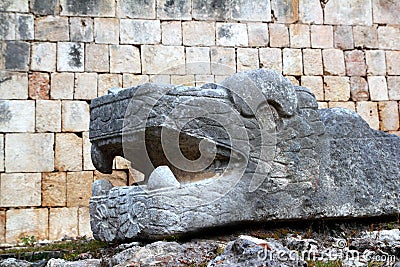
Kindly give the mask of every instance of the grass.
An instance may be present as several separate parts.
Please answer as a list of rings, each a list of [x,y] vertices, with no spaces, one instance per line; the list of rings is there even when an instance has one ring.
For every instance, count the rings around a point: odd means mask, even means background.
[[[110,248],[107,243],[95,240],[88,240],[83,238],[71,241],[65,241],[55,242],[47,245],[39,246],[34,246],[31,242],[28,247],[18,248],[13,248],[2,250],[0,250],[0,255],[12,255],[17,258],[31,261],[35,261],[44,259],[48,259],[52,258],[56,254],[60,258],[67,260],[75,260],[79,258],[78,255],[89,252],[94,256],[101,255],[104,249]],[[23,238],[21,243],[25,244],[26,243]],[[29,239],[30,241],[33,239]],[[60,253],[53,253],[58,252]]]
[[[321,261],[307,261],[308,266],[311,267],[342,267],[342,262],[340,260],[337,260],[333,261],[325,261],[327,262]]]

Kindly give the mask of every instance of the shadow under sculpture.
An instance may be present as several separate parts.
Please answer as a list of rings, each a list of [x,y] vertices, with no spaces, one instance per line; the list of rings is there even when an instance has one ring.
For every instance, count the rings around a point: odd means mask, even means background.
[[[132,167],[145,174],[145,180],[132,186],[114,187],[107,180],[94,181],[90,206],[91,226],[95,239],[111,242],[138,239],[156,239],[193,232],[212,227],[244,223],[280,220],[357,217],[389,215],[400,213],[400,137],[371,129],[358,114],[342,108],[319,109],[314,95],[306,88],[292,85],[286,78],[273,71],[259,69],[234,74],[219,84],[206,84],[200,87],[191,87],[148,83],[124,90],[115,88],[109,90],[109,94],[93,100],[91,105],[90,124],[91,155],[94,166],[103,173],[111,173],[114,156],[122,156],[132,162]]]

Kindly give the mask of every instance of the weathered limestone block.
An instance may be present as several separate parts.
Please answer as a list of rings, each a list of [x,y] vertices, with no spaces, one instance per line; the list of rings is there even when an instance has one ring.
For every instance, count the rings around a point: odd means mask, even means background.
[[[0,100],[0,108],[2,116],[2,120],[0,122],[0,132],[34,132],[35,124],[35,105],[34,101],[26,100]]]
[[[301,76],[303,73],[303,65],[301,49],[294,49],[287,48],[283,49],[283,74],[286,75],[290,75]]]
[[[83,132],[82,136],[83,146],[83,170],[95,170],[95,168],[92,163],[90,151],[91,151],[91,144],[89,140],[89,133],[87,132]]]
[[[348,77],[328,76],[324,76],[324,84],[325,100],[330,101],[348,101],[350,98],[350,84],[349,79]]]
[[[79,208],[78,209],[78,230],[79,236],[81,236],[92,237],[93,235],[90,226],[90,217],[89,208],[87,207],[81,207]]]
[[[51,207],[56,206],[66,206],[66,172],[53,172],[51,173],[42,173],[42,206],[47,206]]]
[[[117,1],[117,13],[118,17],[126,18],[125,17],[131,18],[154,19],[156,16],[156,0],[150,0],[146,1],[138,0],[132,0],[128,1]]]
[[[88,207],[89,201],[91,194],[91,185],[93,182],[93,171],[83,171],[79,172],[67,172],[67,207]]]
[[[383,75],[381,76],[386,75],[386,69],[385,52],[381,50],[368,50],[366,51],[365,52],[365,56],[367,68],[367,73],[371,75],[378,75],[376,76]]]
[[[209,74],[211,73],[210,52],[210,48],[206,47],[187,47],[185,52],[186,56],[186,70],[187,74]]]
[[[173,83],[179,85],[190,86],[194,86],[195,84],[195,80],[194,75],[171,75],[171,83]]]
[[[34,19],[33,15],[20,14],[16,14],[16,25],[15,34],[16,40],[33,40],[34,38]]]
[[[9,70],[28,71],[29,67],[30,57],[30,44],[26,42],[18,41],[9,41],[5,43],[4,52],[4,60],[5,70]]]
[[[388,130],[397,131],[399,128],[399,114],[398,103],[395,101],[381,101],[383,102],[378,102],[378,106],[380,121],[380,129],[384,131],[390,131]]]
[[[70,37],[71,41],[76,42],[92,42],[94,37],[94,24],[93,19],[89,18],[70,17]]]
[[[59,240],[66,236],[69,237],[78,236],[78,207],[73,207],[71,208],[51,208],[49,214],[49,239],[54,240]]]
[[[2,173],[0,176],[0,206],[5,207],[37,206],[41,205],[41,173]]]
[[[335,26],[334,29],[334,47],[337,48],[344,50],[354,49],[354,44],[353,29],[351,26],[347,26],[343,25],[344,26]]]
[[[161,39],[161,28],[159,20],[142,20],[122,19],[120,23],[120,35],[122,44],[156,44],[160,43]]]
[[[54,153],[53,149],[54,143],[54,134],[50,133],[20,133],[16,134],[7,134],[5,140],[5,167],[7,172],[50,172],[54,170]]]
[[[391,76],[387,77],[387,82],[389,98],[391,100],[400,100],[400,77],[396,76]]]
[[[48,100],[50,97],[49,92],[50,94],[50,77],[48,73],[40,72],[33,72],[29,74],[28,87],[29,94],[29,98],[34,99]]]
[[[288,0],[283,2],[278,0],[271,0],[271,8],[273,12],[274,17],[278,23],[293,23],[298,21],[299,19],[299,1],[297,0]],[[253,11],[254,13],[254,8]]]
[[[324,49],[322,51],[324,70],[324,74],[327,75],[341,75],[339,76],[345,75],[345,65],[344,54],[342,50],[336,49]]]
[[[106,180],[110,181],[113,186],[124,186],[128,185],[128,176],[126,171],[114,170],[113,170],[111,174],[104,174],[98,171],[95,171],[94,174],[94,180]]]
[[[379,27],[378,28],[378,32],[379,48],[382,49],[395,50],[399,50],[400,48],[400,28],[395,27],[391,26],[381,26]]]
[[[122,76],[119,74],[99,74],[98,76],[98,80],[97,95],[99,96],[106,95],[108,90],[109,89],[113,87],[121,87],[122,85]]]
[[[245,24],[233,23],[218,23],[217,21],[216,26],[216,39],[217,45],[222,46],[246,46],[248,45],[248,41],[247,28]]]
[[[370,97],[368,87],[368,82],[364,79],[366,78],[354,76],[356,77],[350,77],[350,87],[351,99],[354,101],[368,101]]]
[[[278,24],[272,23],[274,24],[269,24],[270,44],[271,47],[278,47],[280,48],[285,47],[289,47],[289,34],[288,27],[284,24]]]
[[[162,44],[165,45],[173,45],[177,46],[182,45],[182,29],[181,22],[179,21],[165,21],[161,23],[162,40]]]
[[[57,42],[57,70],[59,71],[84,72],[84,43],[64,42]]]
[[[95,72],[109,72],[110,68],[110,65],[109,46],[105,44],[87,44],[85,47],[85,71],[90,72],[90,71]]]
[[[301,86],[309,88],[311,91],[315,96],[317,101],[321,101],[324,100],[323,80],[321,76],[302,76],[301,79]]]
[[[224,21],[230,18],[231,12],[231,5],[232,1],[224,0],[220,1],[216,1],[211,4],[206,0],[192,0],[192,15],[194,19],[199,20]]]
[[[35,126],[36,132],[61,132],[61,101],[38,100],[36,102],[36,122]]]
[[[20,238],[27,236],[34,236],[38,240],[48,239],[48,209],[44,208],[37,209],[13,209],[6,211],[6,243],[16,243],[20,242]]]
[[[323,67],[322,54],[320,49],[304,49],[303,52],[303,56],[304,74],[307,75],[322,75],[323,73]]]
[[[50,95],[51,99],[73,99],[74,89],[74,73],[52,73],[51,76],[51,86]]]
[[[66,16],[92,16],[111,17],[115,17],[115,1],[111,0],[94,0],[90,1],[80,0],[60,0],[61,10],[61,15]]]
[[[317,0],[299,0],[299,21],[304,23],[313,24],[323,24],[323,11],[321,6],[321,2]]]
[[[355,107],[355,103],[353,102],[330,102],[328,103],[329,108],[344,108],[350,110],[354,112],[356,112]]]
[[[58,171],[78,171],[82,170],[82,138],[73,133],[57,133],[55,141],[55,169]]]
[[[324,9],[324,23],[326,24],[343,25],[341,24],[350,25],[372,25],[372,7],[371,0],[353,0],[345,1],[335,0],[331,0],[327,2]]]
[[[355,47],[366,48],[375,48],[379,47],[378,40],[378,35],[377,26],[375,25],[373,26],[357,26],[353,27],[353,29],[354,43]]]
[[[356,103],[357,104],[356,109],[358,114],[368,123],[370,127],[376,130],[380,129],[379,128],[379,119],[377,102],[365,101],[361,101]]]
[[[84,101],[62,101],[62,131],[69,132],[78,132],[87,131],[89,124],[89,105]]]
[[[5,230],[6,222],[6,211],[4,210],[5,211],[0,211],[0,243],[5,243],[5,238],[6,228]]]
[[[120,36],[119,32],[120,26],[119,20],[115,18],[95,18],[94,21],[94,35],[95,41],[96,43],[109,44],[118,44],[120,40]]]
[[[172,19],[177,20],[190,20],[191,18],[191,1],[180,0],[176,1],[161,0],[157,0],[157,18],[164,20]]]
[[[0,134],[0,171],[3,172],[4,172],[4,134]]]
[[[149,75],[139,75],[128,73],[124,73],[122,76],[122,81],[124,88],[136,86],[140,84],[149,82]]]
[[[259,67],[259,62],[258,51],[257,49],[249,48],[238,48],[237,51],[237,70],[239,71],[243,71],[253,69],[255,69]]]
[[[45,1],[39,0],[32,0],[34,1],[30,1],[31,5],[31,9],[34,14],[39,15],[54,15],[58,13],[59,11],[59,0],[49,0]]]
[[[0,84],[0,99],[27,99],[28,95],[28,75],[25,73],[14,72],[10,72],[0,71],[0,80],[2,81]]]
[[[241,0],[235,0],[231,1],[226,1],[231,4],[231,18],[235,20],[244,21],[271,21],[271,5],[270,0],[255,0],[251,1]],[[254,11],[257,10],[257,12]],[[220,1],[223,2],[225,1]]]
[[[290,46],[293,48],[303,48],[310,47],[310,28],[308,25],[298,24],[292,24],[289,26],[290,40]]]
[[[264,23],[247,23],[248,35],[249,46],[253,47],[256,46],[267,46],[269,42],[269,35],[268,24]]]
[[[0,13],[0,40],[15,40],[15,33],[16,23],[15,14],[11,13]]]
[[[215,23],[213,22],[192,21],[188,22],[182,22],[182,28],[183,44],[189,46],[210,46],[215,45]]]
[[[333,27],[329,25],[311,25],[311,47],[314,48],[332,48],[333,46]]]
[[[138,48],[134,46],[130,45],[111,45],[110,48],[110,72],[115,73],[123,73],[121,72],[130,73],[140,73],[141,71],[140,52]]]
[[[97,97],[97,85],[98,77],[97,73],[77,73],[76,72],[75,77],[74,99],[85,100],[89,100],[94,98]]]
[[[135,239],[157,239],[172,235],[181,235],[215,227],[244,223],[304,219],[363,217],[398,214],[400,210],[398,192],[400,188],[400,137],[374,130],[355,112],[341,108],[319,109],[315,97],[307,88],[293,85],[285,78],[276,72],[259,69],[235,74],[216,84],[206,84],[199,88],[149,83],[124,90],[114,88],[105,96],[92,100],[91,109],[90,139],[92,143],[92,158],[94,166],[102,173],[112,173],[114,158],[121,155],[131,162],[131,167],[145,175],[145,180],[131,186],[114,187],[108,180],[96,180],[93,185],[90,203],[91,227],[95,238],[110,242]],[[344,106],[339,102],[348,100],[350,96],[349,78],[331,76],[324,79],[326,100],[335,101],[331,106]],[[362,111],[362,102],[358,102],[357,111]],[[367,105],[366,113],[370,116],[373,112]]]
[[[184,46],[168,46],[156,45],[158,46],[143,45],[141,48],[142,74],[185,74],[185,61]]]
[[[32,48],[31,70],[39,71],[54,72],[56,68],[56,44],[54,43],[50,43],[44,42],[46,43],[33,43]]]
[[[281,49],[277,48],[260,48],[259,50],[260,64],[261,67],[274,70],[279,73],[282,73],[282,53]]]
[[[29,1],[27,0],[21,0],[17,1],[13,0],[5,0],[0,3],[0,11],[13,12],[29,12]]]
[[[386,58],[387,74],[390,75],[400,75],[400,51],[386,51]]]
[[[385,101],[389,100],[388,97],[388,93],[386,79],[384,76],[367,76],[369,88],[370,96],[370,97],[372,101]]]
[[[236,72],[236,61],[235,50],[234,48],[230,48],[214,47],[216,48],[211,48],[211,73],[215,75],[227,75],[232,74]]]
[[[359,50],[354,50],[352,51],[346,51],[344,52],[346,67],[346,75],[349,76],[366,76],[366,69],[367,69],[364,52]]]
[[[400,9],[400,2],[396,1],[386,0],[372,0],[373,16],[373,22],[377,24],[400,24],[400,17],[398,12]]]
[[[51,16],[45,16],[36,18],[35,23],[35,40],[52,41],[69,41],[69,26],[67,17]]]

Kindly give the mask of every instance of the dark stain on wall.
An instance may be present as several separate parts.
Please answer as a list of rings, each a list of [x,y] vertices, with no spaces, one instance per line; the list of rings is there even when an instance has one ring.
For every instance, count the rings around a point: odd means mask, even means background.
[[[79,44],[73,44],[70,48],[69,54],[70,58],[69,62],[68,62],[71,67],[75,67],[78,68],[82,66],[81,55],[81,45]]]

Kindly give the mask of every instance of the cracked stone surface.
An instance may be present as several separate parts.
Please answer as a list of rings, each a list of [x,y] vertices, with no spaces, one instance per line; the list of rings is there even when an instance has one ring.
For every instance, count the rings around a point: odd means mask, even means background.
[[[374,130],[356,113],[342,108],[319,109],[314,95],[306,88],[292,85],[287,79],[273,71],[261,69],[234,74],[218,84],[206,84],[199,88],[161,84],[145,84],[124,90],[112,90],[108,95],[93,99],[91,106],[90,137],[92,144],[92,158],[95,168],[104,173],[111,173],[114,156],[122,156],[132,162],[132,167],[146,175],[143,183],[127,187],[113,187],[103,181],[96,181],[93,185],[93,195],[90,202],[91,228],[96,239],[111,242],[135,239],[159,239],[173,235],[181,235],[219,226],[269,221],[327,218],[340,218],[388,215],[399,213],[400,169],[400,137]],[[151,181],[160,178],[163,172],[167,175],[165,182]],[[167,165],[171,172],[165,171]]]

